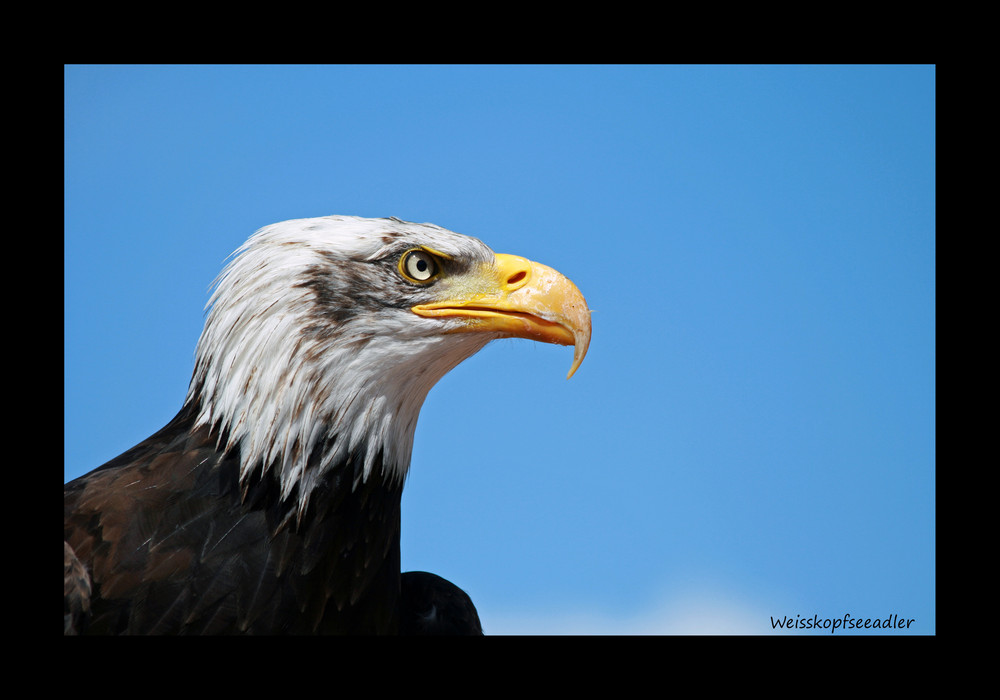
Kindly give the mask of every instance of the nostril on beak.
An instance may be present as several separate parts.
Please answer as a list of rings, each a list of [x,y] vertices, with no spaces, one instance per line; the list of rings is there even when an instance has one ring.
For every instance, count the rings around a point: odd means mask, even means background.
[[[508,278],[507,283],[509,285],[514,285],[519,283],[523,281],[527,275],[527,271],[521,270],[515,273]]]

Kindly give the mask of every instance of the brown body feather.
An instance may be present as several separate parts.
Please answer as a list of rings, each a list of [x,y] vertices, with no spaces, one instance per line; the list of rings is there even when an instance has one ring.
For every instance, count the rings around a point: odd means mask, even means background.
[[[377,478],[354,484],[357,465],[345,463],[330,471],[324,483],[315,488],[306,515],[298,521],[276,494],[270,474],[239,488],[239,454],[218,452],[217,439],[204,428],[192,430],[193,414],[186,408],[162,430],[114,460],[65,486],[65,541],[88,569],[93,590],[90,611],[76,611],[78,632],[105,634],[236,634],[395,633],[398,625],[400,490]]]

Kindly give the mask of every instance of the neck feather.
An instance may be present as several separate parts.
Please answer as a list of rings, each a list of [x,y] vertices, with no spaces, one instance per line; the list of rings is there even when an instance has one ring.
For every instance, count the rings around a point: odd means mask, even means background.
[[[197,407],[196,425],[213,429],[224,449],[240,448],[240,481],[245,485],[252,474],[272,472],[279,481],[282,499],[297,498],[299,514],[304,513],[311,492],[329,472],[348,462],[358,466],[353,485],[376,477],[401,487],[409,466],[418,414],[429,389],[448,371],[489,342],[476,334],[416,335],[411,318],[398,308],[366,309],[366,315],[339,318],[327,303],[330,291],[320,294],[302,271],[317,270],[317,252],[307,246],[252,246],[252,238],[220,277],[209,303],[210,309],[196,352],[196,365],[186,402]]]

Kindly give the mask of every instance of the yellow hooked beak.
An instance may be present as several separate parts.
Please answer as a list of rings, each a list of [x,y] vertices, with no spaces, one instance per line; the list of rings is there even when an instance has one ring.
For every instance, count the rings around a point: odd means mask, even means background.
[[[502,337],[516,337],[557,344],[574,346],[574,360],[566,379],[573,375],[585,357],[591,337],[591,318],[585,299],[573,283],[554,269],[518,256],[495,254],[495,265],[481,267],[472,278],[455,285],[455,293],[446,299],[410,307],[413,312],[423,317],[463,319],[464,323],[451,332],[483,332],[498,333]]]

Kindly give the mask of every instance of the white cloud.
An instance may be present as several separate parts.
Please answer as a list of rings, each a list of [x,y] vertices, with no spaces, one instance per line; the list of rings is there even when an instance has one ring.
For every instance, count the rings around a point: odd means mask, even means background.
[[[683,594],[669,596],[645,610],[631,615],[618,616],[597,611],[549,611],[537,613],[523,612],[488,612],[480,610],[485,633],[491,635],[714,635],[773,634],[769,616],[761,607],[736,600],[729,596],[714,594]]]

